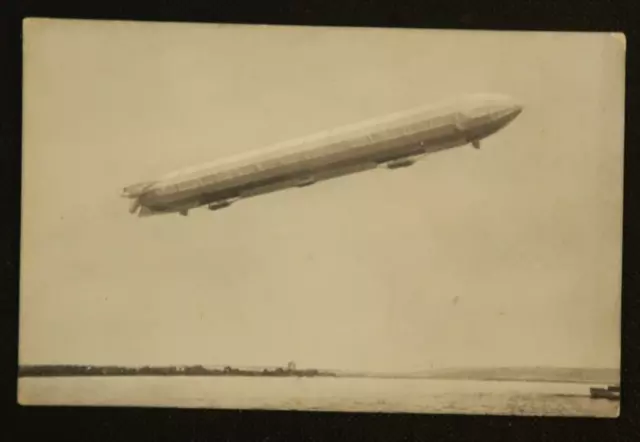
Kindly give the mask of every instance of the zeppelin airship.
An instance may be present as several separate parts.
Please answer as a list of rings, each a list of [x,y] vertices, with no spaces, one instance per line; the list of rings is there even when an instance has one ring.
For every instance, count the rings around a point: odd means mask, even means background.
[[[121,196],[131,199],[129,211],[140,216],[174,213],[186,216],[190,210],[201,207],[216,210],[227,207],[239,200],[284,189],[308,186],[325,180],[380,167],[395,169],[409,167],[427,155],[446,149],[468,145],[479,148],[482,140],[504,128],[522,112],[522,105],[509,96],[490,94],[477,94],[459,98],[445,103],[418,108],[325,131],[314,135],[277,144],[245,154],[190,168],[176,171],[155,180],[145,181],[125,187]]]

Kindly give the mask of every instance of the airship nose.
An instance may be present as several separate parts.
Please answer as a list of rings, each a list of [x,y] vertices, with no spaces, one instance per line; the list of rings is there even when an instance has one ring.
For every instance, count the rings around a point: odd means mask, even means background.
[[[488,116],[498,128],[502,127],[510,122],[523,112],[523,105],[518,100],[511,96],[500,94],[485,94],[473,96],[472,101],[471,109],[468,116],[472,119],[479,117],[479,123]]]
[[[515,104],[511,105],[509,110],[508,113],[508,118],[507,122],[511,122],[523,112],[523,106],[520,104]]]
[[[511,99],[504,101],[500,107],[500,110],[495,113],[495,117],[498,123],[502,126],[506,125],[512,121],[522,113],[523,109],[523,105]]]
[[[510,113],[514,119],[516,117],[523,111],[523,107],[521,104],[515,103],[510,106]]]

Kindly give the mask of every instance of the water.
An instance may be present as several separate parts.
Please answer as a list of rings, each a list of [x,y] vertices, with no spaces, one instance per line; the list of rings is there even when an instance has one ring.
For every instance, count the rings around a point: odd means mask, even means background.
[[[20,378],[19,383],[19,402],[24,405],[75,405],[247,409],[281,409],[345,411],[475,414],[617,417],[620,402],[589,398],[589,385],[572,384],[484,381],[445,381],[437,380],[348,378],[289,378],[222,377],[63,377],[59,378]]]

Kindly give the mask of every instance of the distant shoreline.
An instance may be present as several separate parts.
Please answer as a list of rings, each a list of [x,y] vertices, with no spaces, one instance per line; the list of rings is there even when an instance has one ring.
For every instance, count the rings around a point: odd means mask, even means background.
[[[614,385],[619,384],[619,371],[614,369],[516,368],[474,369],[444,369],[412,373],[381,373],[310,369],[298,369],[294,367],[238,368],[229,366],[221,367],[208,367],[200,365],[186,366],[142,366],[136,367],[80,365],[21,365],[18,371],[18,378],[57,377],[124,377],[143,376],[184,377],[207,376],[216,377],[221,376],[244,377],[312,377],[353,378],[435,380],[525,382],[591,384]]]
[[[29,365],[19,367],[18,377],[53,377],[118,376],[236,376],[253,377],[257,376],[264,377],[301,377],[336,376],[335,373],[313,369],[266,368],[256,369],[247,369],[230,367],[210,368],[198,365],[194,366],[151,366],[133,367],[111,366],[71,365]]]

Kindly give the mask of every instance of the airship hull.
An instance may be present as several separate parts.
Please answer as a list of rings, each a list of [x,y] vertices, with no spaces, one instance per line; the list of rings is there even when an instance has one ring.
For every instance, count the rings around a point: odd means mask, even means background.
[[[178,212],[185,214],[192,208],[207,206],[214,210],[227,207],[237,200],[290,188],[305,187],[321,181],[383,166],[392,169],[407,167],[423,156],[437,151],[471,143],[477,144],[479,140],[495,132],[514,118],[514,110],[489,103],[478,113],[472,105],[453,106],[419,109],[329,131],[278,145],[246,155],[170,174],[150,184],[131,186],[143,190],[129,197],[136,197],[141,208],[139,216]]]

